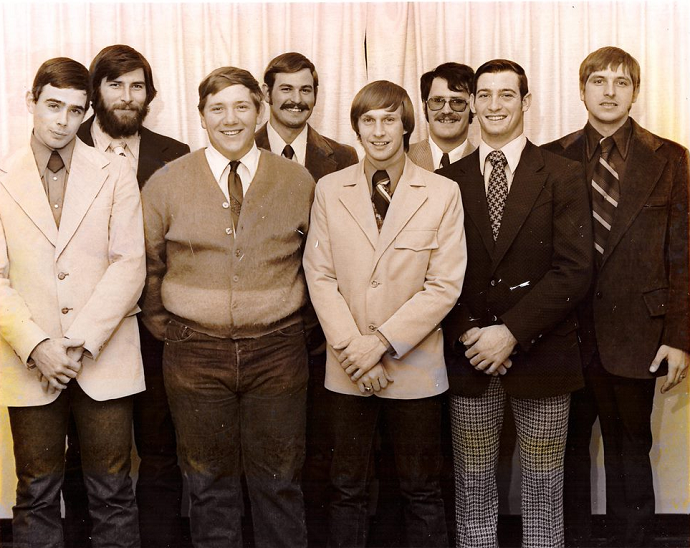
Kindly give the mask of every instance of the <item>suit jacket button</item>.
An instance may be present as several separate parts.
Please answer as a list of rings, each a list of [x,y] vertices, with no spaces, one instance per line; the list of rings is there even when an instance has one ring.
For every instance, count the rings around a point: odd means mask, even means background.
[[[603,295],[601,291],[598,291],[596,294],[596,298],[599,299],[603,298]]]
[[[72,308],[65,307],[61,309],[61,313],[64,314],[68,314],[72,309]]]
[[[371,324],[368,327],[369,330],[372,331],[376,331],[377,327],[375,325]]]
[[[493,279],[490,281],[490,285],[493,287],[495,287],[497,283],[495,279]]]
[[[379,283],[378,281],[374,280],[371,282],[371,286],[374,288],[378,287]]]
[[[61,272],[58,274],[58,278],[59,280],[63,280],[67,277],[68,273]]]
[[[498,320],[497,316],[495,315],[493,315],[491,319],[493,320],[491,321],[495,321],[494,322]]]

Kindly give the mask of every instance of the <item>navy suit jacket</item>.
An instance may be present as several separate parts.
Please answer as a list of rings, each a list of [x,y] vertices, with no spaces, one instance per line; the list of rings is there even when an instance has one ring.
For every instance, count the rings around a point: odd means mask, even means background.
[[[621,182],[621,198],[601,262],[595,276],[589,296],[580,308],[583,358],[587,364],[596,349],[606,370],[616,375],[632,378],[651,378],[648,369],[660,345],[664,344],[689,352],[690,346],[688,243],[688,187],[690,182],[689,151],[678,144],[650,133],[632,120],[633,129],[624,178]],[[586,165],[586,137],[583,129],[541,147]]]
[[[355,149],[348,145],[341,144],[320,134],[310,126],[308,126],[307,145],[305,160],[305,166],[316,182],[326,175],[358,163],[358,157]],[[265,123],[255,134],[255,141],[258,147],[270,151],[270,147],[266,125]]]
[[[140,133],[141,137],[137,172],[137,178],[140,190],[151,175],[165,164],[190,152],[189,146],[172,138],[159,134],[142,127]],[[92,116],[81,125],[77,135],[86,145],[95,146],[90,131],[96,117]]]
[[[467,329],[505,323],[518,341],[515,354],[511,357],[513,365],[501,380],[506,393],[523,398],[541,398],[568,393],[584,386],[577,338],[575,306],[585,295],[590,284],[593,259],[592,230],[584,172],[581,165],[540,149],[528,141],[517,168],[505,206],[498,240],[494,243],[489,216],[484,179],[480,171],[478,151],[436,172],[456,181],[460,187],[465,213],[465,226],[468,258],[464,284],[458,303],[443,322],[451,393],[476,397],[486,390],[491,376],[475,370],[464,355],[464,348],[457,340]]]

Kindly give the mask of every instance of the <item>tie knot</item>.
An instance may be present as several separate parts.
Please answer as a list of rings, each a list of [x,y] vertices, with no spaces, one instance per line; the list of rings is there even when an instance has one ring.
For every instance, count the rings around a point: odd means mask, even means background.
[[[238,167],[239,166],[241,162],[237,160],[233,161],[232,161],[229,163],[230,167],[230,172],[233,173],[237,173]]]
[[[605,159],[607,159],[611,152],[615,143],[614,142],[613,138],[611,136],[603,138],[600,142],[601,152],[601,156]]]
[[[372,182],[374,187],[379,183],[382,182],[386,182],[390,180],[389,176],[385,170],[379,170],[374,173],[374,174],[372,178]]]
[[[440,161],[441,167],[446,167],[450,165],[450,161],[449,154],[447,153],[443,153]]]
[[[292,160],[294,156],[294,149],[290,146],[292,145],[286,145],[283,150],[281,155],[288,159]]]
[[[495,169],[496,167],[503,168],[507,164],[507,160],[504,154],[501,150],[494,150],[488,154],[488,160]]]
[[[59,153],[55,150],[53,150],[50,157],[47,165],[48,169],[54,173],[56,173],[64,167],[64,163]]]

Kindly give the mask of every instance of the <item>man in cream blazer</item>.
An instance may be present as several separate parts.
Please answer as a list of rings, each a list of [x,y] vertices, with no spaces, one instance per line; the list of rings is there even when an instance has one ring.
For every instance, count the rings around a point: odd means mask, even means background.
[[[65,438],[70,410],[74,415],[82,444],[83,471],[92,506],[93,541],[96,546],[139,547],[136,507],[130,477],[132,394],[145,390],[136,318],[137,303],[146,276],[142,216],[137,181],[127,163],[112,155],[102,154],[74,138],[87,108],[90,88],[87,68],[68,58],[46,60],[39,70],[26,102],[35,122],[30,144],[0,163],[0,405],[8,405],[18,480],[13,522],[14,543],[24,546],[63,546],[59,494],[64,467]]]
[[[322,178],[317,185],[304,261],[310,295],[327,340],[326,387],[332,402],[331,427],[335,442],[331,474],[334,496],[329,509],[329,546],[365,546],[367,534],[367,470],[377,423],[391,435],[401,489],[408,502],[408,515],[418,516],[406,524],[410,546],[447,546],[447,537],[439,482],[440,452],[441,394],[449,387],[443,355],[443,336],[438,324],[454,305],[461,289],[465,268],[465,247],[462,204],[457,184],[414,165],[404,154],[414,125],[413,107],[405,90],[390,82],[378,81],[365,86],[354,99],[350,119],[367,155],[360,163]]]

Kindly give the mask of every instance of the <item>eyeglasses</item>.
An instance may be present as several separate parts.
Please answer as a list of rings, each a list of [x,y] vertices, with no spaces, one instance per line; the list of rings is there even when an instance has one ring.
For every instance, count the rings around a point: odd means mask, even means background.
[[[443,109],[446,103],[448,103],[451,109],[455,112],[464,112],[467,107],[467,101],[461,98],[454,98],[446,99],[442,97],[430,97],[426,102],[429,109],[433,111],[438,111]]]

